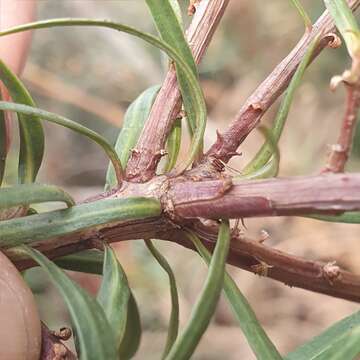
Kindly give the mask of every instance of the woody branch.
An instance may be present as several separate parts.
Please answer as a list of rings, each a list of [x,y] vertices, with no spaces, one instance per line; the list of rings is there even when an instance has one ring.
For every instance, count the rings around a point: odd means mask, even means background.
[[[239,146],[249,134],[259,123],[262,117],[279,96],[284,92],[310,44],[318,35],[322,34],[323,38],[319,43],[314,51],[313,60],[329,43],[334,37],[330,34],[335,32],[336,29],[329,13],[326,10],[313,26],[311,32],[306,32],[294,48],[275,68],[271,73],[250,96],[244,104],[231,122],[228,128],[217,140],[210,148],[206,154],[206,159],[217,158],[227,163],[234,154]],[[360,0],[348,0],[349,5],[354,12],[360,5]]]
[[[212,248],[216,240],[217,226],[202,224],[196,217],[216,218],[257,216],[298,215],[311,212],[322,213],[335,213],[346,210],[360,210],[360,174],[331,174],[309,177],[256,181],[232,184],[227,180],[195,182],[180,178],[170,179],[162,177],[153,180],[164,182],[151,188],[157,189],[152,194],[143,192],[149,187],[141,185],[128,183],[128,189],[122,193],[109,195],[118,197],[139,196],[149,196],[161,199],[164,211],[162,217],[134,221],[116,222],[82,230],[76,233],[50,239],[43,235],[43,240],[33,245],[50,257],[54,258],[93,247],[99,239],[109,242],[138,239],[147,239],[156,238],[175,242],[188,247],[193,247],[186,238],[183,230],[189,228],[195,231],[208,247]],[[267,276],[290,285],[360,302],[360,277],[337,268],[334,276],[334,269],[324,268],[325,264],[306,260],[277,251],[255,241],[247,240],[234,234],[228,260],[232,264],[255,273],[259,273],[259,268],[264,267]],[[13,254],[9,249],[8,254],[20,270],[33,266],[32,262],[20,258]],[[169,188],[166,196],[161,192],[164,187]]]

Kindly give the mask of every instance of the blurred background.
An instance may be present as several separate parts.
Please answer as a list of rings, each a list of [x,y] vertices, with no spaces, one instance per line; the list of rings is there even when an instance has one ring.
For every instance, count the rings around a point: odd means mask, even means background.
[[[136,39],[114,31],[90,28],[60,28],[48,30],[39,30],[34,33],[30,56],[22,78],[40,107],[73,119],[99,132],[114,142],[120,129],[124,112],[139,93],[148,87],[162,82],[167,63],[157,50]],[[279,61],[291,50],[303,33],[302,20],[288,0],[232,0],[199,69],[209,113],[209,118],[205,141],[208,146],[215,140],[215,129],[223,130],[250,94]],[[343,112],[344,90],[340,87],[334,94],[328,89],[331,76],[341,73],[350,63],[343,47],[336,50],[326,49],[308,70],[298,91],[280,144],[281,154],[280,176],[315,174],[324,166],[329,144],[336,142]],[[250,302],[264,327],[281,352],[286,353],[325,329],[329,325],[360,308],[354,303],[289,287],[229,266],[229,270]],[[268,244],[293,254],[323,261],[334,261],[347,270],[360,273],[359,229],[354,225],[339,225],[298,218],[259,219],[246,220],[248,235],[256,238],[264,228],[270,235]],[[120,260],[126,271],[139,304],[144,332],[141,347],[135,359],[159,359],[165,340],[170,308],[170,301],[167,277],[149,254],[141,240],[115,245]],[[79,200],[102,191],[108,162],[102,151],[86,139],[55,125],[46,125],[46,156],[38,181],[60,185]],[[155,31],[144,1],[138,0],[38,0],[38,19],[65,17],[107,18],[127,23],[147,31]],[[255,359],[252,354],[226,302],[222,298],[214,319],[193,359]],[[157,243],[175,270],[180,293],[181,323],[185,324],[205,278],[206,269],[198,255],[177,245],[159,241]],[[26,274],[36,292],[43,319],[52,328],[61,327],[67,320],[67,313],[57,293],[38,269],[33,269]],[[240,148],[244,155],[231,162],[231,166],[240,170],[263,143],[262,137],[255,130]],[[301,0],[313,21],[323,12],[323,1]],[[360,168],[360,126],[348,170],[357,172]],[[75,278],[91,292],[96,292],[100,278],[73,273]],[[16,146],[13,146],[12,159],[8,164],[8,182],[16,170]],[[278,108],[278,102],[267,113],[263,121],[269,126]],[[186,157],[186,144],[181,155]]]

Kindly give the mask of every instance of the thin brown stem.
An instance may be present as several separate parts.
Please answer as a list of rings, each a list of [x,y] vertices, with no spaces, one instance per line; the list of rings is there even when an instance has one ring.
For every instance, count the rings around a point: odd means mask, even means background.
[[[335,265],[315,261],[311,261],[279,251],[256,241],[233,235],[227,263],[261,276],[265,276],[284,283],[287,285],[301,288],[328,295],[353,301],[360,302],[360,276],[341,269]],[[144,239],[156,238],[174,242],[191,249],[195,250],[191,242],[187,238],[179,227],[175,227],[171,222],[161,218],[138,222],[134,222],[126,227],[112,224],[101,230],[101,237],[108,242],[115,242],[133,239]],[[36,247],[51,258],[55,258],[84,249],[92,247],[92,238],[83,236],[79,234],[73,234],[65,239],[73,243],[55,249],[48,245],[60,244],[64,239],[59,238],[46,245],[41,243]],[[204,224],[197,220],[187,223],[186,227],[195,232],[201,239],[208,249],[212,251],[216,243],[217,231],[217,226]],[[21,271],[35,265],[31,260],[18,258],[10,253],[10,258]]]
[[[225,133],[218,137],[217,141],[211,146],[206,155],[206,158],[215,158],[227,162],[235,154],[237,149],[251,131],[256,127],[267,110],[284,91],[287,87],[297,67],[305,54],[308,47],[317,36],[323,33],[324,39],[318,45],[314,51],[313,59],[324,49],[333,38],[333,36],[327,36],[336,30],[333,20],[326,10],[314,25],[311,32],[306,32],[295,47],[286,58],[279,63],[272,72],[250,96],[233,119]],[[354,12],[360,5],[360,0],[348,0],[349,5]]]
[[[357,84],[351,85],[350,84],[346,85],[347,96],[346,107],[340,132],[337,143],[331,147],[331,151],[328,160],[325,171],[333,172],[336,173],[343,172],[350,153],[359,108],[360,104],[360,86]]]
[[[181,98],[177,83],[175,69],[171,67],[166,76],[140,137],[136,147],[137,152],[133,152],[127,167],[127,179],[134,182],[144,182],[150,180],[155,174],[156,168],[161,156],[162,150],[165,148],[166,140],[179,111],[181,107]],[[230,0],[212,0],[201,4],[195,14],[192,22],[187,32],[187,38],[196,62],[199,63],[203,56]]]

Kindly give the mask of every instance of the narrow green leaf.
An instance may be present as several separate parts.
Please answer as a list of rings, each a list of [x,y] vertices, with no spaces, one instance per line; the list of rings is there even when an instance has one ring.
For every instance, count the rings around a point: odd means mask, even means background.
[[[257,319],[255,313],[246,299],[237,286],[235,282],[228,273],[225,273],[224,284],[224,290],[228,301],[233,310],[241,328],[249,344],[258,360],[281,360],[282,358],[276,348],[267,335]],[[204,260],[209,265],[211,259],[211,255],[210,253],[195,234],[189,232],[189,237],[193,242],[197,250]]]
[[[37,108],[25,105],[8,102],[0,101],[0,110],[11,111],[30,116],[26,118],[27,121],[31,116],[35,116],[43,120],[45,120],[62,126],[70,129],[82,135],[86,136],[90,139],[94,141],[101,146],[110,159],[113,165],[116,170],[118,183],[121,184],[122,174],[122,169],[120,161],[118,157],[114,148],[100,135],[94,131],[71,120],[56,114]]]
[[[3,188],[0,189],[0,210],[23,205],[29,205],[37,203],[50,202],[56,201],[63,202],[69,207],[75,205],[75,203],[71,196],[58,187],[50,185],[34,184],[24,184],[16,186]]]
[[[1,186],[3,179],[5,171],[6,160],[7,154],[7,132],[5,119],[5,115],[3,111],[0,111],[0,186]],[[1,101],[1,96],[0,99]]]
[[[93,274],[102,275],[103,269],[103,261],[104,255],[102,251],[96,250],[86,250],[73,254],[60,257],[54,260],[55,263],[62,268],[68,270]]]
[[[130,359],[134,356],[138,349],[140,344],[141,338],[141,331],[142,333],[140,316],[137,304],[134,297],[132,293],[130,293],[126,326],[125,333],[122,342],[120,346],[119,355],[119,359],[126,360]]]
[[[261,125],[258,129],[264,137],[266,142],[265,142],[271,149],[272,154],[269,161],[264,165],[260,168],[255,171],[248,173],[244,173],[240,176],[236,176],[235,179],[249,180],[252,179],[262,179],[272,177],[276,177],[279,171],[280,157],[280,151],[275,140],[271,131]]]
[[[311,31],[312,27],[312,23],[310,18],[306,12],[304,8],[299,0],[291,0],[292,3],[302,18],[304,23],[305,28],[307,31]]]
[[[260,179],[264,179],[274,177],[276,177],[278,173],[279,169],[279,159],[273,156],[272,156],[268,162],[263,166],[259,169],[255,171],[245,175],[236,176],[235,179],[248,180]]]
[[[287,89],[271,130],[275,144],[277,145],[285,125],[292,102],[296,91],[299,86],[305,71],[309,63],[315,47],[318,41],[318,36],[310,45],[304,57],[298,67]],[[267,141],[260,149],[248,165],[244,168],[243,172],[244,176],[255,172],[263,167],[270,159],[273,153],[271,143],[270,145]]]
[[[352,12],[346,0],[324,0],[325,5],[335,22],[336,26],[344,39],[349,53],[352,58],[360,55],[360,30],[355,17]]]
[[[182,29],[183,27],[182,12],[178,0],[169,0],[170,5],[171,5],[176,16],[177,20],[181,27]]]
[[[19,178],[21,183],[30,183],[35,181],[37,174],[42,162],[44,151],[44,134],[40,120],[36,114],[19,114],[20,145],[19,166]],[[36,106],[33,100],[23,84],[11,70],[10,70],[0,58],[0,78],[9,92],[13,101],[19,103],[34,107]]]
[[[192,70],[194,75],[197,77],[197,68],[191,51],[186,40],[181,26],[177,19],[176,14],[169,0],[165,0],[161,2],[157,0],[145,0],[149,8],[159,33],[163,40],[174,48],[189,66]],[[191,134],[195,133],[198,125],[196,121],[196,111],[194,103],[189,92],[189,84],[183,71],[181,68],[177,68],[177,78],[182,95],[182,99],[186,113],[186,117],[188,121]],[[202,143],[197,150],[202,149]]]
[[[301,346],[286,356],[284,360],[346,360],[357,360],[360,354],[360,310],[352,315],[341,320],[326,330],[321,334],[315,337],[307,343]]]
[[[101,283],[101,286],[97,295],[97,300],[103,309],[112,328],[115,341],[115,347],[119,350],[126,328],[128,304],[131,293],[125,273],[117,259],[115,253],[109,246],[105,246],[103,274],[103,279]]]
[[[229,221],[223,220],[220,226],[218,237],[212,258],[209,267],[208,275],[201,294],[194,307],[192,312],[191,317],[182,334],[178,337],[165,360],[182,360],[189,359],[193,353],[201,338],[208,326],[216,308],[224,282],[225,267],[230,241]]]
[[[58,267],[39,252],[26,246],[22,246],[25,252],[42,267],[61,294],[67,306],[74,329],[79,347],[80,358],[86,360],[114,360],[118,359],[116,348],[110,325],[99,303],[75,283]]]
[[[170,318],[166,343],[162,358],[165,359],[170,350],[174,343],[177,337],[179,328],[179,305],[178,294],[175,277],[171,268],[169,264],[165,258],[155,247],[150,240],[145,242],[149,250],[154,257],[167,274],[169,279],[171,298],[171,303],[172,305]]]
[[[120,159],[123,168],[125,169],[130,155],[130,151],[135,147],[144,125],[147,119],[155,99],[161,86],[157,85],[149,88],[139,95],[135,101],[129,106],[125,114],[123,124],[115,145],[115,149]],[[116,186],[116,179],[114,169],[111,163],[109,165],[106,177],[106,183],[105,190],[108,190]]]
[[[24,243],[29,244],[37,241],[46,240],[59,236],[68,234],[85,229],[93,229],[100,225],[106,224],[117,221],[134,220],[157,216],[161,215],[161,206],[158,200],[148,198],[135,198],[118,199],[114,198],[110,199],[103,199],[95,202],[78,205],[65,209],[3,221],[0,222],[0,246],[3,248],[13,247]]]
[[[0,36],[6,35],[28,30],[62,26],[96,26],[108,28],[127,33],[142,39],[152,45],[157,47],[162,50],[175,62],[177,67],[179,67],[186,77],[188,84],[187,92],[181,95],[192,101],[192,109],[191,114],[194,114],[194,124],[196,124],[196,130],[193,137],[189,155],[183,169],[187,168],[194,160],[202,147],[203,137],[206,124],[206,106],[202,90],[197,78],[194,74],[193,70],[176,50],[172,46],[152,35],[122,24],[104,20],[80,19],[63,19],[54,19],[36,22],[18,26],[0,32]]]
[[[169,172],[170,171],[175,167],[177,159],[179,154],[181,142],[182,128],[182,119],[176,119],[174,123],[173,127],[167,140],[167,151],[168,155],[167,160],[165,167],[165,172]]]
[[[355,224],[359,224],[360,222],[360,212],[346,212],[340,215],[308,215],[305,217],[318,220],[330,222],[342,223]]]

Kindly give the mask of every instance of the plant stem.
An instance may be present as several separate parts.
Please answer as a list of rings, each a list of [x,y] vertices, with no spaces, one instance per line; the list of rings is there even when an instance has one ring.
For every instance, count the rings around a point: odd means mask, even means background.
[[[307,49],[314,39],[321,34],[324,36],[315,49],[313,59],[328,45],[335,41],[333,33],[336,29],[330,14],[326,10],[313,26],[311,32],[306,32],[288,56],[279,63],[271,73],[251,95],[244,104],[231,122],[228,128],[209,149],[205,156],[207,158],[215,158],[227,163],[235,153],[239,146],[253,129],[259,124],[261,118],[274,102],[286,89],[297,67],[306,53]],[[360,0],[348,0],[349,5],[354,12],[360,5]]]
[[[347,94],[346,109],[343,119],[342,127],[341,128],[337,143],[331,147],[331,152],[328,158],[328,161],[324,172],[332,172],[336,173],[343,172],[345,168],[346,163],[348,159],[352,144],[354,131],[355,131],[357,117],[360,104],[360,84],[347,84],[346,87]]]
[[[170,67],[148,118],[136,146],[137,154],[130,157],[126,171],[127,178],[134,182],[145,182],[151,179],[155,174],[156,168],[160,159],[159,155],[165,148],[166,141],[179,112],[181,108],[181,100],[176,78],[176,73],[174,68]],[[195,60],[199,64],[207,48],[229,2],[229,0],[212,0],[199,7],[187,32],[187,38]]]

